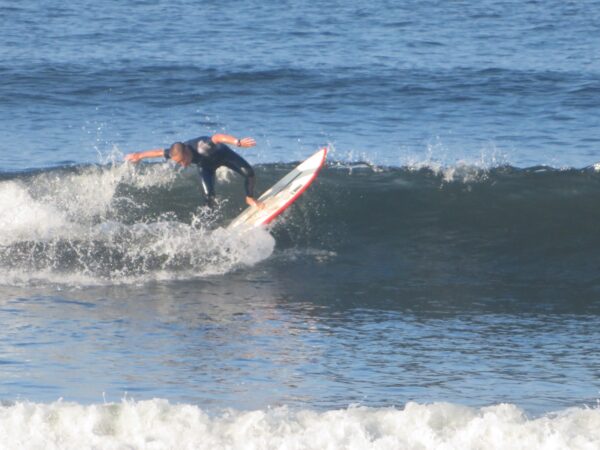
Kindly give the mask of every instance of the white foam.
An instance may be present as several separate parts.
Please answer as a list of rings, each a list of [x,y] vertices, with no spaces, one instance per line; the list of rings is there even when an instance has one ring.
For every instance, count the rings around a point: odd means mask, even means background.
[[[211,231],[178,222],[160,221],[154,223],[127,225],[105,222],[79,235],[77,241],[68,241],[68,250],[77,255],[76,261],[69,261],[75,265],[67,270],[55,270],[61,265],[56,262],[62,258],[62,246],[52,242],[44,247],[44,256],[48,261],[48,265],[15,269],[7,268],[0,273],[0,285],[28,285],[49,282],[74,286],[141,283],[146,281],[186,279],[203,276],[224,274],[243,266],[251,266],[269,257],[275,249],[275,239],[264,229],[255,229],[244,235],[229,233],[222,229]],[[94,259],[94,251],[103,244],[106,252],[117,256],[115,262]],[[35,259],[35,250],[31,250],[31,257],[26,258],[27,261]]]
[[[46,281],[72,284],[123,283],[139,282],[149,279],[177,279],[225,273],[242,265],[252,265],[270,255],[274,248],[274,240],[266,230],[256,230],[248,236],[231,235],[222,230],[210,231],[216,217],[200,207],[189,224],[179,221],[172,213],[150,220],[144,218],[143,205],[119,193],[119,186],[128,185],[140,189],[169,186],[177,178],[178,174],[165,164],[149,166],[139,170],[127,163],[115,166],[82,168],[72,172],[58,171],[45,172],[24,180],[0,182],[0,284],[23,284]],[[117,204],[121,207],[126,201],[126,214],[133,212],[134,221],[120,218]]]
[[[37,201],[32,198],[25,186],[18,182],[7,181],[0,183],[0,230],[0,245],[7,245],[13,242],[25,240],[46,240],[65,229],[69,224],[65,214],[53,205]]]
[[[164,165],[151,167],[143,172],[136,171],[128,164],[106,168],[91,167],[75,173],[57,175],[52,173],[43,173],[28,180],[26,185],[23,181],[8,181],[0,182],[0,224],[2,231],[0,238],[0,245],[7,245],[13,242],[41,240],[62,237],[71,238],[85,227],[93,224],[111,210],[118,184],[128,184],[140,188],[146,188],[150,186],[162,186],[173,181],[175,174]]]
[[[292,411],[285,407],[245,412],[230,410],[213,417],[196,406],[183,404],[175,405],[165,400],[156,399],[147,401],[125,401],[114,404],[84,405],[60,402],[45,404],[22,402],[0,408],[0,449],[152,449],[354,449],[358,450],[415,449],[487,449],[528,449],[600,449],[600,409],[572,408],[531,420],[515,405],[503,404],[479,409],[444,403],[424,405],[409,402],[403,409],[354,407],[324,412],[310,410]]]

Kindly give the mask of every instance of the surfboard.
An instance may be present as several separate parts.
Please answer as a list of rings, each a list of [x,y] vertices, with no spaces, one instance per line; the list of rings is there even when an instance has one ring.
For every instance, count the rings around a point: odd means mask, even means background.
[[[229,229],[248,228],[253,228],[269,224],[278,216],[297,200],[316,178],[325,161],[327,153],[327,148],[322,148],[295,168],[260,196],[258,200],[264,204],[264,209],[260,209],[256,207],[250,207],[245,210],[232,221],[227,228]]]

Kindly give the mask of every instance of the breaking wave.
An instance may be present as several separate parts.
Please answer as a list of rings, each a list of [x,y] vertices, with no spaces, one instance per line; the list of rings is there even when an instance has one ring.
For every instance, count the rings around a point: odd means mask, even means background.
[[[529,168],[459,164],[444,166],[428,163],[397,167],[378,167],[365,163],[331,163],[320,175],[318,181],[270,230],[256,230],[245,237],[226,232],[223,227],[244,208],[240,177],[222,176],[218,188],[220,204],[216,211],[205,209],[195,169],[177,172],[166,164],[116,164],[56,168],[17,173],[0,173],[0,284],[45,282],[86,283],[126,283],[222,274],[266,260],[276,248],[358,254],[357,258],[378,254],[376,260],[388,259],[394,250],[397,258],[416,258],[443,265],[455,259],[474,261],[488,272],[518,277],[528,274],[588,282],[595,280],[598,267],[596,251],[600,244],[597,226],[600,221],[600,172],[594,167],[581,169]],[[294,163],[257,165],[258,190],[267,188],[294,167]]]
[[[147,401],[89,405],[61,402],[42,404],[21,402],[0,407],[0,432],[3,437],[0,448],[89,449],[93,448],[204,449],[278,449],[282,448],[309,449],[333,448],[338,449],[491,449],[588,449],[600,446],[600,409],[573,408],[535,418],[528,418],[524,412],[514,405],[502,404],[477,409],[448,403],[421,404],[409,403],[403,408],[376,408],[358,407],[322,412],[311,410],[292,411],[285,407],[245,412],[230,410],[213,417],[195,405],[171,404],[165,400],[156,399]]]

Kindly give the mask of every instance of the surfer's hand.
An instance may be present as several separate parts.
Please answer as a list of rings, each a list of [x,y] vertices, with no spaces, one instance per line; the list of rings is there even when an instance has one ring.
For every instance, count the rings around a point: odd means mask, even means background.
[[[256,207],[261,210],[265,208],[265,207],[264,203],[258,201],[251,197],[246,197],[246,202],[249,206]]]
[[[132,153],[128,154],[124,157],[125,161],[135,163],[139,162],[142,158],[140,153]]]
[[[250,137],[246,137],[242,139],[240,139],[238,140],[237,145],[240,147],[249,148],[247,147],[252,147],[256,145],[256,141],[252,138]]]

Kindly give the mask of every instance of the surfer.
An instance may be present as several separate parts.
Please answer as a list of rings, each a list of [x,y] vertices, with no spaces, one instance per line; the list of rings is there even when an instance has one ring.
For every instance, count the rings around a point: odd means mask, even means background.
[[[142,159],[163,157],[172,160],[183,167],[187,167],[191,164],[196,164],[201,170],[201,183],[207,205],[211,208],[215,206],[215,191],[214,187],[217,168],[224,166],[243,176],[245,180],[245,200],[248,205],[262,208],[263,205],[254,198],[255,173],[249,163],[230,148],[227,144],[245,148],[256,146],[256,141],[252,138],[248,137],[240,139],[224,134],[216,134],[212,136],[204,136],[183,142],[176,142],[168,148],[162,148],[127,154],[124,160],[136,163]]]

